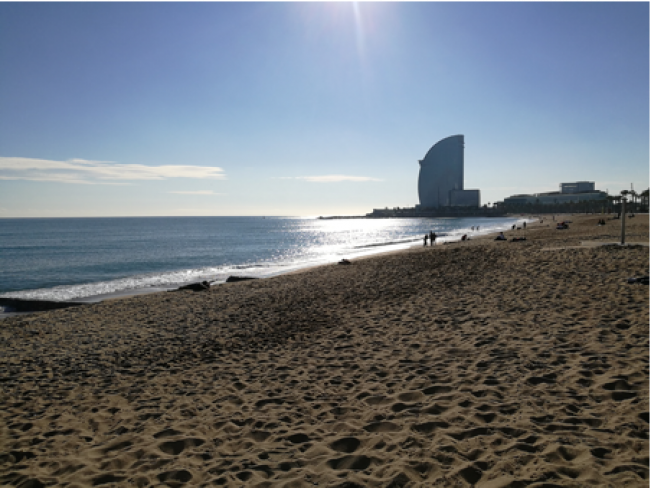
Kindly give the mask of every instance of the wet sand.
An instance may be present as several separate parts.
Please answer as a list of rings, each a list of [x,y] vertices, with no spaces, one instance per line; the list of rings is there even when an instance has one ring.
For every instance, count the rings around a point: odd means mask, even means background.
[[[621,234],[618,220],[596,227],[599,216],[572,216],[569,230],[555,230],[553,221],[528,225],[525,242],[498,242],[485,238],[354,260],[351,266],[330,265],[272,278],[221,285],[202,292],[164,292],[3,319],[0,330],[0,484],[8,486],[107,486],[412,487],[442,486],[457,487],[648,486],[648,286],[626,282],[630,277],[648,275],[648,247],[584,245],[617,241]],[[648,215],[627,219],[627,242],[648,244]],[[522,230],[506,232],[507,236],[524,235]]]

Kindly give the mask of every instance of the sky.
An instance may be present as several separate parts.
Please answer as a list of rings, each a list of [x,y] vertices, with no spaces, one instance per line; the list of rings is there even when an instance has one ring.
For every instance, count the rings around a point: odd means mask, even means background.
[[[1,3],[0,8],[0,217],[199,216],[271,215],[302,216],[365,214],[375,208],[417,205],[418,162],[437,141],[457,133],[465,136],[465,188],[481,190],[481,204],[491,204],[513,194],[557,191],[561,182],[594,181],[597,189],[616,194],[632,185],[639,193],[649,185],[649,3],[574,3],[313,2],[212,3]]]

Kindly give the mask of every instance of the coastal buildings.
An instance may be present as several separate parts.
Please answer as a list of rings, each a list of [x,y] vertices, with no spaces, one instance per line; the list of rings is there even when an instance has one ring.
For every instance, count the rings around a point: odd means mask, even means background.
[[[550,205],[572,203],[578,203],[587,201],[606,200],[607,196],[606,192],[595,190],[595,182],[580,181],[569,183],[560,183],[560,191],[531,194],[521,194],[515,195],[505,198],[503,202],[498,202],[497,205],[501,203],[507,205],[535,204],[546,205]]]
[[[561,190],[560,193],[565,194],[574,193],[591,192],[595,191],[595,183],[586,181],[578,181],[580,182],[566,183],[561,183],[560,186]]]

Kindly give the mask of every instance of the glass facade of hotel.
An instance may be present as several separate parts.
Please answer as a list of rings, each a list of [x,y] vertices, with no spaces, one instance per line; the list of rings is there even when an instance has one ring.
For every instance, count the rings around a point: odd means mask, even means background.
[[[418,192],[421,207],[432,208],[452,205],[451,196],[451,190],[463,190],[464,166],[464,135],[454,135],[439,141],[429,150],[424,159],[420,161],[420,170],[418,182]]]

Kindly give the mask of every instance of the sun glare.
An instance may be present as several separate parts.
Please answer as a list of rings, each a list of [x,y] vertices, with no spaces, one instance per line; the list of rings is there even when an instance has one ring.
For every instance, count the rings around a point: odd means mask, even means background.
[[[355,28],[355,35],[356,39],[357,51],[360,61],[362,62],[364,57],[364,40],[362,18],[361,13],[360,2],[352,2],[352,6],[354,18]]]

